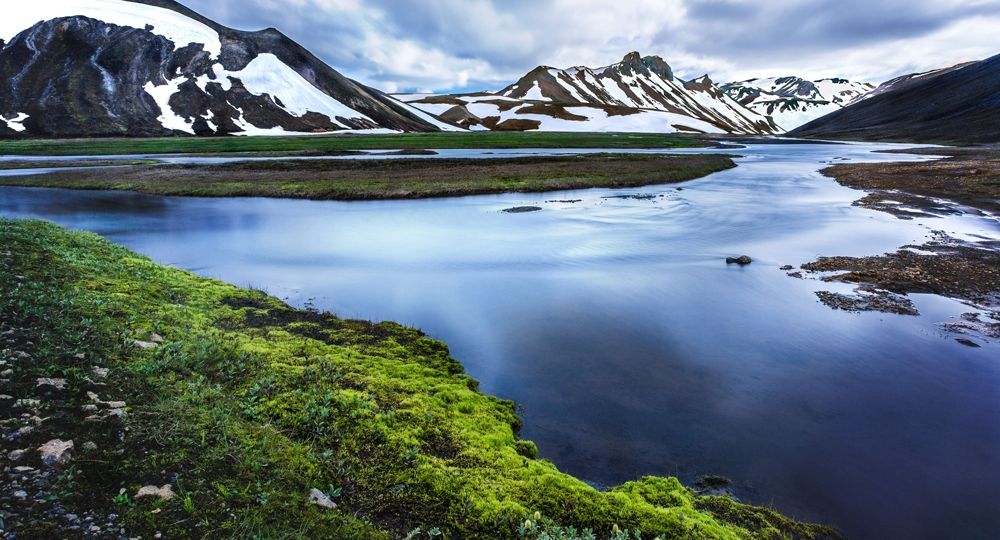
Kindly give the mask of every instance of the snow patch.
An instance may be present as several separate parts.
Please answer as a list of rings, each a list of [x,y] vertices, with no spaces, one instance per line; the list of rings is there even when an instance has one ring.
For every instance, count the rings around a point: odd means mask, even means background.
[[[457,132],[466,130],[442,121],[433,116],[434,112],[429,114],[420,108],[401,102],[397,101],[400,106],[406,109],[412,114],[424,121],[433,125],[444,131],[450,131]],[[445,111],[454,106],[448,105]]]
[[[189,121],[175,113],[169,104],[170,97],[179,92],[179,86],[188,79],[181,77],[172,80],[163,85],[157,86],[151,82],[147,82],[143,89],[154,99],[161,111],[161,114],[158,119],[163,127],[167,129],[180,131],[194,135],[193,126],[193,121]]]
[[[524,97],[525,100],[531,100],[542,101],[549,100],[543,94],[540,87],[538,81],[534,81],[532,88],[528,90]]]
[[[19,33],[42,21],[71,16],[85,16],[111,24],[141,29],[151,24],[153,33],[164,37],[173,42],[178,49],[193,43],[203,44],[205,50],[215,58],[221,53],[221,41],[217,32],[205,24],[168,9],[120,0],[33,0],[29,2],[9,2],[0,21],[0,38],[8,42]]]
[[[258,56],[241,71],[228,73],[230,75],[241,80],[248,91],[256,95],[269,94],[272,98],[276,98],[284,104],[284,109],[293,114],[300,117],[309,112],[324,114],[336,123],[336,116],[347,118],[359,118],[371,121],[368,117],[350,108],[318,89],[273,54],[265,53]],[[216,75],[226,70],[215,68]]]
[[[19,132],[24,132],[26,128],[23,124],[23,121],[29,118],[29,115],[25,113],[17,113],[15,117],[9,120],[5,120],[8,127],[13,130]]]

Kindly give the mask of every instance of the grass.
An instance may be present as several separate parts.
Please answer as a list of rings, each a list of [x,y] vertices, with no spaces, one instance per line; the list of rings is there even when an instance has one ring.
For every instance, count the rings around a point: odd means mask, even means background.
[[[161,195],[225,197],[230,196],[253,196],[344,200],[421,198],[509,192],[535,192],[598,187],[629,187],[680,182],[697,178],[736,166],[730,157],[719,155],[699,155],[683,156],[602,154],[581,156],[485,159],[295,160],[241,162],[223,165],[162,165],[107,169],[64,171],[45,175],[2,177],[0,182],[5,185],[134,191]]]
[[[43,222],[0,220],[0,357],[14,368],[4,392],[18,398],[42,397],[38,415],[48,419],[16,444],[33,447],[55,437],[75,440],[77,450],[66,472],[52,477],[44,504],[118,514],[130,537],[151,537],[158,531],[171,538],[537,538],[632,538],[639,529],[645,538],[836,538],[830,529],[795,522],[771,510],[743,505],[726,498],[697,496],[673,478],[643,478],[601,493],[537,456],[534,445],[519,438],[515,404],[483,394],[444,345],[400,324],[345,320],[326,313],[294,309],[261,292],[238,288],[158,264],[92,234],[71,232]],[[64,536],[42,511],[7,514],[5,523],[21,538]],[[83,421],[81,407],[91,389],[103,398],[126,401],[128,416]],[[170,484],[178,496],[168,501],[133,498],[138,487]],[[55,397],[37,395],[36,377],[66,377],[67,389]],[[339,506],[333,511],[306,502],[312,487],[328,493]],[[148,338],[155,331],[166,341],[154,349],[137,348],[132,340]],[[112,368],[106,385],[95,385],[90,374],[95,365]],[[22,417],[10,415],[4,433]],[[96,449],[84,449],[84,441],[96,442]],[[1,440],[5,454],[13,443]]]
[[[347,135],[280,137],[232,137],[198,138],[188,137],[154,138],[60,139],[55,140],[35,139],[0,140],[0,155],[87,155],[263,152],[268,154],[383,149],[540,148],[671,148],[708,146],[706,142],[699,138],[680,135],[642,134],[522,132],[493,132],[463,133],[441,132],[386,135]]]

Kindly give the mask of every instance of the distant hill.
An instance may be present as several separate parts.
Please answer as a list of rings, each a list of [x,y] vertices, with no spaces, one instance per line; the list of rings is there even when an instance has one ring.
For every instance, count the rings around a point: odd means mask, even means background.
[[[936,143],[1000,143],[1000,55],[985,60],[956,66],[940,70],[897,78],[882,85],[866,97],[845,108],[809,123],[789,133],[793,137]]]
[[[0,136],[131,136],[316,133],[350,131],[433,131],[453,128],[382,93],[347,78],[274,28],[251,33],[226,28],[171,0],[46,0],[20,3],[0,17],[0,77],[7,83],[0,86]]]
[[[625,56],[621,62],[600,68],[578,67],[563,69],[539,66],[511,85],[496,93],[445,95],[414,94],[399,96],[403,100],[443,120],[472,129],[513,130],[658,132],[762,134],[774,134],[781,131],[771,119],[746,108],[728,96],[706,76],[687,81],[676,77],[668,63],[658,56],[642,56],[636,51]]]
[[[876,88],[870,83],[855,82],[840,78],[833,78],[810,81],[799,77],[787,76],[775,78],[762,78],[730,83],[720,86],[724,91],[735,100],[762,115],[770,116],[783,131],[789,131],[832,112],[836,111],[861,98]]]

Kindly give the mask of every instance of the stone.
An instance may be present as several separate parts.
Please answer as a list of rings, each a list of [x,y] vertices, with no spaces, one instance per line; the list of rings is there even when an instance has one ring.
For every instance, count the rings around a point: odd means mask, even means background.
[[[161,344],[165,341],[163,337],[158,334],[154,332],[154,333],[150,334],[149,341],[157,344]]]
[[[514,214],[525,213],[529,213],[541,211],[542,209],[541,207],[533,206],[519,206],[502,210],[502,213]]]
[[[14,373],[13,369],[8,369],[1,372],[0,373],[0,377],[10,377]]]
[[[19,449],[17,450],[12,450],[7,454],[7,458],[11,461],[16,462],[23,458],[27,451],[23,449]]]
[[[318,489],[312,488],[309,494],[309,502],[322,507],[330,509],[336,509],[337,505],[324,493]]]
[[[61,390],[65,389],[66,383],[66,379],[58,378],[38,378],[36,386],[39,388],[43,388],[47,387],[56,389],[57,390]]]
[[[791,265],[785,265],[780,268],[780,269],[784,271],[789,271],[794,269],[795,268]]]
[[[87,404],[82,406],[81,410],[86,413],[90,413],[97,412],[98,410],[98,406],[93,404]]]
[[[110,371],[108,368],[96,367],[92,367],[92,374],[99,379],[106,379],[108,376]]]
[[[25,409],[38,407],[41,402],[37,399],[20,399],[15,402],[14,407],[19,408]]]
[[[138,348],[145,350],[149,350],[157,348],[159,346],[155,343],[146,341],[138,340],[133,340],[133,345]]]
[[[748,256],[745,255],[737,257],[727,257],[726,262],[728,264],[736,264],[742,266],[748,265],[752,263],[752,259]]]
[[[84,360],[86,357],[85,353],[78,353],[73,356],[74,359],[80,360]]]
[[[73,441],[63,441],[58,439],[54,439],[41,446],[38,450],[41,455],[41,459],[43,463],[49,466],[62,465],[69,462],[71,458],[71,451],[74,447]]]
[[[105,402],[105,405],[113,409],[119,409],[124,408],[127,406],[126,402],[120,401],[107,401],[109,402]]]
[[[99,448],[98,447],[95,442],[90,441],[86,442],[82,445],[83,450],[88,451],[95,451]]]
[[[135,499],[147,497],[157,497],[163,500],[170,500],[175,496],[171,485],[167,484],[157,488],[155,485],[148,485],[139,489],[135,496]]]
[[[21,500],[26,500],[28,496],[27,492],[23,490],[18,490],[13,493],[13,496]]]

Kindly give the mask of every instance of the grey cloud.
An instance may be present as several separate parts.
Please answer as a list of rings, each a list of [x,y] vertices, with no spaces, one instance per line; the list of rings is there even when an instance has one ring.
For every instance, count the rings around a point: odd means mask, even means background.
[[[744,75],[769,76],[791,70],[804,76],[862,76],[886,79],[911,69],[930,69],[974,55],[986,57],[1000,50],[1000,40],[982,38],[991,35],[981,25],[1000,22],[1000,0],[785,0],[778,2],[735,0],[620,0],[620,4],[594,0],[273,0],[181,0],[190,7],[227,25],[248,29],[275,26],[345,73],[366,83],[396,89],[430,89],[441,90],[495,88],[540,64],[612,62],[633,48],[666,57],[682,75],[695,76],[708,71],[717,81]],[[979,33],[961,34],[951,42],[931,43],[932,36],[960,23],[979,24]]]

